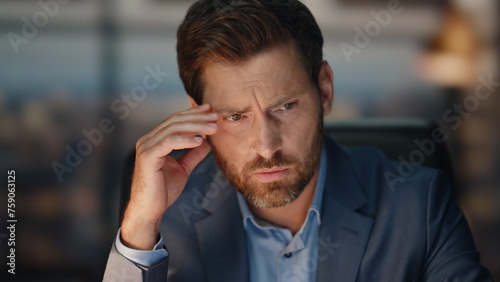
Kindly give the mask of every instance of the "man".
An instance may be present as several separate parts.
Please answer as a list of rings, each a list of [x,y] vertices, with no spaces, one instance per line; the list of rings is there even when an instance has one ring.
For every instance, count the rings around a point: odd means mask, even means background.
[[[384,172],[395,172],[397,167],[376,150],[343,148],[323,135],[323,116],[330,114],[333,98],[333,72],[322,58],[323,39],[318,26],[309,10],[297,0],[223,1],[198,1],[189,10],[178,31],[177,51],[180,74],[192,107],[171,116],[137,142],[135,167],[130,200],[110,255],[104,281],[167,281],[212,281],[492,281],[488,273],[480,264],[466,223],[451,195],[450,188],[442,173],[423,167],[394,189],[384,181]],[[185,148],[189,151],[178,160],[168,156],[171,151]]]

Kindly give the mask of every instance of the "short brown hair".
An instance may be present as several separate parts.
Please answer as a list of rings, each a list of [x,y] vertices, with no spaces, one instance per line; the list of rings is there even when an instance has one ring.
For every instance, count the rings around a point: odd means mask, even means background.
[[[269,49],[279,44],[294,43],[300,52],[304,66],[309,73],[312,80],[317,85],[318,75],[323,59],[323,37],[317,23],[309,9],[298,0],[199,0],[191,6],[177,32],[177,56],[180,76],[182,80],[186,91],[198,104],[202,104],[203,94],[203,73],[204,63],[210,60],[232,63],[240,63],[261,52]]]

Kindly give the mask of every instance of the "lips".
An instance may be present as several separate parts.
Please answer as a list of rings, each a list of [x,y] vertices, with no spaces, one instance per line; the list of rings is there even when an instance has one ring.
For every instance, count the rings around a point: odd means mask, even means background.
[[[263,169],[256,172],[252,175],[259,181],[265,183],[273,182],[278,181],[284,178],[287,174],[289,169],[287,168],[274,168],[270,169]]]

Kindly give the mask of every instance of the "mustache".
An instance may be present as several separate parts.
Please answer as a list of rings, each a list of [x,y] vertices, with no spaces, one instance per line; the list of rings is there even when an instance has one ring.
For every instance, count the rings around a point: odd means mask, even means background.
[[[250,171],[261,169],[270,169],[275,167],[288,166],[296,164],[296,162],[295,158],[283,155],[281,152],[276,152],[271,158],[267,159],[259,155],[253,161],[252,160],[248,166],[248,167]]]

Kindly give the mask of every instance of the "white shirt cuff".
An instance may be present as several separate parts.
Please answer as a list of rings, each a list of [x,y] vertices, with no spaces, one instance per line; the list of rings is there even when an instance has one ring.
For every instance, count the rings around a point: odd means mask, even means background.
[[[168,257],[168,252],[163,246],[163,239],[161,235],[159,240],[152,250],[138,250],[130,248],[124,245],[121,241],[121,228],[120,228],[116,237],[115,242],[115,246],[118,252],[125,257],[131,261],[144,267],[149,268],[157,264],[163,260]]]

